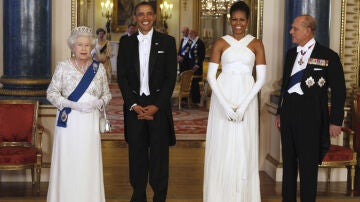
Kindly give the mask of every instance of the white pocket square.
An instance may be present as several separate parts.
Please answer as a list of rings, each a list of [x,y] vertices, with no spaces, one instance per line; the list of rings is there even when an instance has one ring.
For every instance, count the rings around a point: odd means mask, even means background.
[[[314,68],[314,71],[318,71],[323,70],[322,68]]]
[[[158,51],[158,53],[164,53],[164,51]]]

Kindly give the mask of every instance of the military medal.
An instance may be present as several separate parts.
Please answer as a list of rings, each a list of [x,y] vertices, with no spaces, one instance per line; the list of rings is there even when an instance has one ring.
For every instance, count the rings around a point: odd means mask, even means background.
[[[94,75],[96,73],[98,69],[98,65],[95,63],[93,63],[93,67]]]
[[[315,83],[314,79],[310,76],[310,77],[307,78],[305,82],[308,88],[312,87]]]
[[[329,61],[325,59],[309,58],[308,63],[309,64],[317,65],[325,67],[327,67],[329,62],[327,62]]]
[[[65,110],[63,110],[63,112],[61,114],[61,120],[64,122],[66,122],[67,118],[67,115]]]
[[[298,62],[299,65],[302,65],[304,62],[302,56]]]
[[[323,87],[326,82],[324,78],[322,77],[318,80],[317,85],[318,83],[319,87]]]
[[[313,44],[311,45],[310,45],[306,51],[301,50],[300,52],[301,56],[298,62],[298,63],[300,66],[304,64],[305,63],[303,59],[304,56],[307,52],[314,44]]]

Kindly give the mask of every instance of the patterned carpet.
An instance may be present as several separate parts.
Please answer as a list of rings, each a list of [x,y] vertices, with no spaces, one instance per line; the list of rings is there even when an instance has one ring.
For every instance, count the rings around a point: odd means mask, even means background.
[[[208,111],[204,108],[189,108],[185,107],[178,111],[177,105],[174,100],[173,115],[175,128],[175,132],[178,140],[205,140],[205,136],[207,123]],[[110,103],[107,107],[107,115],[110,120],[112,126],[112,130],[110,133],[106,133],[102,134],[102,140],[124,140],[124,129],[123,112],[122,108],[123,102],[120,91],[116,83],[110,83],[110,89],[113,97]]]

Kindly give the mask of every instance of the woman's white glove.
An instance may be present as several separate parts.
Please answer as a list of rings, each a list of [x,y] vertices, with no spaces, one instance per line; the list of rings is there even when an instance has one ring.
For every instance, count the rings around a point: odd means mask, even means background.
[[[89,113],[93,111],[95,109],[94,104],[93,104],[90,102],[74,102],[67,99],[65,99],[62,104],[63,107],[68,107],[74,110],[79,111],[85,113]]]
[[[257,79],[254,85],[250,91],[245,97],[244,102],[243,100],[239,107],[236,111],[236,113],[238,117],[238,121],[242,121],[243,119],[244,114],[247,108],[250,103],[258,93],[261,89],[265,82],[266,76],[266,65],[256,65],[256,79]]]
[[[209,62],[208,68],[207,79],[212,91],[219,101],[220,105],[222,106],[226,116],[228,120],[233,121],[237,120],[237,115],[234,110],[230,103],[228,103],[217,83],[216,79],[216,75],[219,64],[213,63],[214,62]]]
[[[102,99],[98,99],[96,100],[95,100],[91,102],[94,108],[96,108],[101,111],[103,110],[104,102]]]

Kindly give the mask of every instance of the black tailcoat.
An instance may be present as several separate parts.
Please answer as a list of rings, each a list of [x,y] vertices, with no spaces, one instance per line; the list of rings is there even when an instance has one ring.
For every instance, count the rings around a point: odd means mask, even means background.
[[[283,201],[296,201],[296,178],[299,166],[300,175],[301,201],[315,201],[316,195],[318,164],[321,164],[323,158],[328,150],[330,145],[329,124],[341,126],[344,118],[344,106],[346,95],[345,80],[342,66],[339,56],[332,50],[316,43],[308,62],[301,80],[301,88],[304,94],[299,96],[297,93],[288,94],[287,90],[289,83],[292,70],[297,56],[297,52],[296,48],[290,49],[287,54],[284,67],[281,91],[277,114],[280,114],[280,126],[282,146],[283,166]]]

